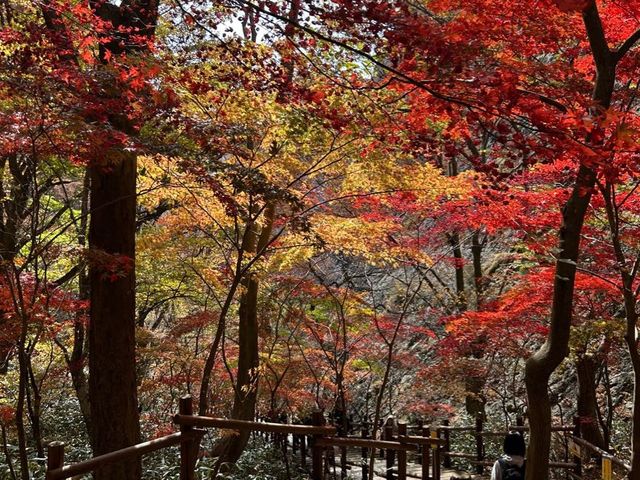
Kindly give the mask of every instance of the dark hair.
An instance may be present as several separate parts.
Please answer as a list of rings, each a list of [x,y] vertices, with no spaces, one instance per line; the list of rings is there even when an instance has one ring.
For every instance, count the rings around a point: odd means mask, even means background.
[[[515,455],[524,456],[526,451],[525,442],[523,436],[518,433],[509,433],[504,440],[504,453],[508,455]]]

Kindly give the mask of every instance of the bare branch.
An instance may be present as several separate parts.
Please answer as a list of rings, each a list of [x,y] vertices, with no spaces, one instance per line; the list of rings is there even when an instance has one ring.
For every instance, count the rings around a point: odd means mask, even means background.
[[[640,29],[638,29],[629,37],[627,39],[614,53],[615,63],[619,62],[635,45],[640,39]]]

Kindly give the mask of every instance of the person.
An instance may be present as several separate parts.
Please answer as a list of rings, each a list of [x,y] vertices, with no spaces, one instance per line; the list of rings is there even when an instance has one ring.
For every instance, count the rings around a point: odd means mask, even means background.
[[[525,459],[526,447],[524,439],[522,435],[518,433],[509,433],[504,440],[504,455],[494,463],[491,475],[491,480],[524,480],[525,476]]]

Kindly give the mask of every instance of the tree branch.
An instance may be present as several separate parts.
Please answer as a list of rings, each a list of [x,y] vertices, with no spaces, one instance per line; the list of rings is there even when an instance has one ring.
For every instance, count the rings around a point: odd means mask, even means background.
[[[629,37],[627,39],[614,53],[615,63],[619,62],[635,45],[640,39],[640,29],[638,29]]]
[[[599,13],[597,7],[596,2],[593,2],[583,13],[583,19],[596,67],[599,72],[608,67],[612,57],[608,45]]]

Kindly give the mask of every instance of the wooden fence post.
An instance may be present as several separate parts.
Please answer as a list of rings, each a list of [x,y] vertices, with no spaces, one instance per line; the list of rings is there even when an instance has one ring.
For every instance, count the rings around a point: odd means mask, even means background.
[[[575,463],[574,472],[579,478],[582,474],[581,456],[579,452],[573,451],[572,454],[573,462]],[[573,418],[574,427],[573,432],[573,436],[580,438],[581,436],[581,430],[580,417],[577,416]]]
[[[451,452],[450,434],[450,430],[447,428],[443,429],[445,443],[444,448],[444,452]],[[452,462],[451,457],[445,454],[443,460],[445,468],[452,468]],[[446,427],[450,427],[450,422],[448,419],[443,421],[443,425]]]
[[[433,445],[433,468],[432,466],[433,473],[433,480],[440,480],[441,476],[441,457],[440,453],[441,449],[437,443]],[[430,434],[432,438],[441,439],[441,429],[439,428]]]
[[[340,476],[341,480],[346,480],[348,467],[347,462],[347,448],[343,446],[344,447],[340,447],[340,464],[341,472]],[[349,432],[345,427],[343,422],[338,429],[338,435],[340,436],[347,437]]]
[[[421,480],[429,480],[429,468],[431,451],[432,449],[430,444],[425,444],[421,446]],[[422,427],[421,434],[424,437],[431,437],[430,427]]]
[[[301,465],[303,469],[306,469],[307,457],[307,438],[305,435],[301,435],[300,438],[300,457]]]
[[[393,467],[395,460],[395,451],[391,449],[386,449],[386,480],[394,480]],[[384,433],[385,431],[384,440],[389,441],[393,441],[393,423],[389,422],[385,426]]]
[[[603,455],[602,454],[601,464],[601,468],[602,480],[612,480],[612,463],[611,456]]]
[[[516,417],[516,426],[519,427],[524,427],[524,418],[520,415]],[[518,429],[518,432],[522,435],[524,436],[524,429]]]
[[[417,445],[416,458],[415,462],[419,465],[423,464],[422,463],[422,454],[423,446],[421,445]],[[418,420],[416,426],[416,435],[420,436],[422,435],[423,427],[423,422],[422,420]]]
[[[382,432],[381,433],[381,437],[384,441],[384,424],[382,420],[380,420],[379,423],[378,431]],[[380,459],[384,459],[385,457],[385,451],[384,449],[380,449],[379,456]]]
[[[406,480],[407,476],[407,450],[399,450],[397,455],[398,457],[398,480]],[[407,436],[407,425],[404,423],[398,423],[398,436]]]
[[[479,415],[476,419],[476,426],[475,431],[476,435],[476,460],[479,462],[476,466],[476,474],[482,475],[484,471],[484,465],[481,463],[484,459],[484,438],[482,434],[483,432],[483,418]]]
[[[199,442],[195,437],[187,438],[183,438],[180,444],[180,480],[195,480],[195,464],[197,460],[197,450],[199,446]],[[193,416],[193,404],[191,396],[185,396],[179,399],[179,414]],[[194,427],[186,425],[180,425],[180,431],[184,437],[194,433]]]
[[[47,471],[46,478],[50,479],[49,472],[64,467],[64,450],[65,444],[62,442],[53,442],[48,445],[47,458]]]
[[[361,452],[361,460],[362,480],[368,480],[368,450],[366,447],[362,447]],[[365,422],[362,428],[361,437],[366,440],[369,436],[368,423]]]
[[[313,435],[312,456],[312,480],[322,480],[323,476],[323,448],[318,443],[322,436],[322,435]],[[320,411],[313,411],[313,426],[322,426],[324,423],[324,414]]]

